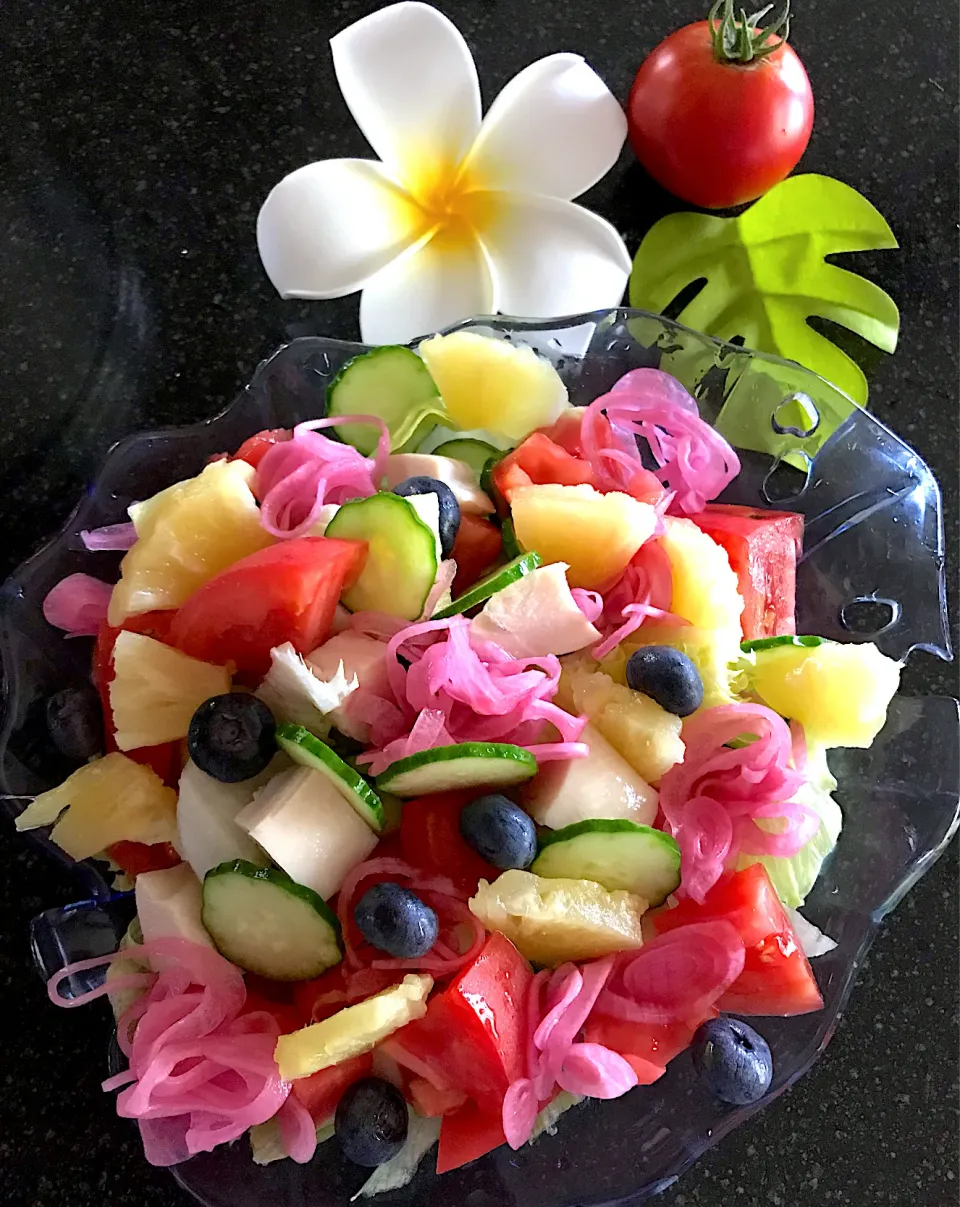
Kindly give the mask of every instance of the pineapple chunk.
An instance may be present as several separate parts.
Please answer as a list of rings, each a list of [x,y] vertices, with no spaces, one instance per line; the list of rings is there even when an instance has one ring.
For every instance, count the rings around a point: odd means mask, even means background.
[[[251,488],[256,471],[243,461],[221,461],[208,465],[197,477],[180,482],[129,509],[138,538],[121,562],[121,578],[114,589],[108,611],[109,624],[117,626],[127,617],[156,609],[176,608],[203,584],[240,559],[275,543],[275,539],[261,526],[259,509]]]
[[[464,430],[482,429],[518,442],[536,428],[552,424],[568,403],[567,390],[554,367],[530,348],[470,332],[456,332],[448,335],[436,335],[422,342],[418,349],[439,391],[448,414],[458,427]]]
[[[372,1050],[385,1038],[407,1024],[425,1016],[427,997],[434,986],[431,976],[407,974],[401,982],[352,1006],[347,1006],[324,1020],[280,1037],[276,1043],[275,1056],[282,1080],[289,1081],[304,1077]]]
[[[643,940],[641,919],[649,904],[642,898],[624,890],[609,891],[593,881],[557,878],[545,879],[530,872],[513,869],[505,872],[492,883],[481,880],[476,894],[468,903],[471,910],[487,928],[504,934],[529,961],[548,967],[556,967],[568,961],[589,960],[614,952],[641,947]]]
[[[682,718],[667,712],[649,697],[616,682],[608,675],[581,662],[564,665],[562,680],[566,680],[565,697],[571,701],[573,713],[586,713],[595,727],[644,780],[655,785],[671,767],[683,761],[685,748],[681,736]]]
[[[731,567],[726,551],[690,520],[666,516],[664,534],[659,540],[670,561],[673,578],[673,588],[670,610],[698,628],[728,630],[736,634],[737,647],[741,636],[740,618],[744,604],[738,588],[738,579]]]
[[[186,737],[193,714],[206,699],[229,692],[231,683],[228,669],[202,662],[144,635],[122,631],[116,641],[113,654],[115,677],[109,686],[110,702],[116,729],[116,744],[123,751],[177,740]]]
[[[593,589],[609,587],[622,573],[639,548],[653,533],[657,518],[653,507],[621,492],[602,494],[589,485],[534,485],[518,489],[511,497],[511,509],[517,541],[523,549],[536,550],[544,564],[563,562],[569,566],[567,577],[570,586]]]
[[[55,823],[50,837],[73,859],[81,860],[98,854],[114,843],[128,841],[151,844],[175,842],[177,793],[165,786],[152,769],[134,762],[123,754],[114,752],[79,769],[60,785],[38,796],[16,820],[16,828],[22,831]]]
[[[846,644],[827,641],[815,647],[782,646],[756,652],[746,674],[752,692],[772,709],[801,723],[808,741],[828,748],[838,746],[868,748],[885,724],[888,706],[899,685],[901,665],[881,653],[874,643]]]

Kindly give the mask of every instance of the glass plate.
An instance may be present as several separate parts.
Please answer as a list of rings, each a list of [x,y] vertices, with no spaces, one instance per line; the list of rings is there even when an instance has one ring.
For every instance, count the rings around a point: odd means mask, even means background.
[[[823,380],[794,364],[724,344],[644,312],[621,309],[546,322],[508,319],[473,319],[458,327],[532,345],[556,364],[575,403],[588,403],[630,368],[656,365],[676,375],[697,397],[702,412],[739,450],[744,470],[722,499],[758,508],[777,507],[805,514],[805,552],[797,573],[798,630],[846,641],[874,640],[886,654],[902,660],[918,647],[948,660],[941,502],[938,487],[926,465],[907,445]],[[663,1079],[613,1102],[584,1104],[561,1119],[558,1132],[516,1153],[504,1148],[438,1180],[428,1155],[410,1186],[379,1199],[387,1207],[581,1207],[640,1202],[670,1185],[696,1157],[805,1073],[829,1040],[878,924],[939,855],[957,826],[960,741],[957,701],[943,697],[895,698],[884,730],[870,751],[837,750],[830,756],[846,821],[840,839],[803,912],[837,942],[837,949],[813,962],[826,1008],[799,1018],[754,1020],[773,1050],[776,1071],[771,1094],[759,1105],[724,1109],[702,1091],[686,1054],[672,1061]],[[263,363],[233,405],[208,423],[130,436],[112,449],[98,478],[60,534],[12,575],[0,592],[0,645],[5,676],[5,717],[0,735],[0,792],[29,795],[55,784],[73,769],[51,746],[46,731],[43,702],[54,690],[89,678],[91,642],[66,639],[42,620],[45,593],[66,574],[81,570],[109,579],[121,555],[86,552],[78,531],[126,519],[126,506],[200,470],[210,454],[233,449],[256,430],[289,425],[322,415],[326,385],[361,345],[308,337],[288,344]],[[257,1168],[244,1142],[195,1158],[174,1171],[179,1182],[207,1207],[343,1207],[368,1175],[339,1159],[336,1144],[323,1145],[309,1167],[286,1161]],[[31,943],[44,976],[67,961],[110,949],[118,932],[118,905],[106,867],[90,862],[74,866],[90,900],[34,919]],[[56,860],[70,862],[43,836],[29,836]]]

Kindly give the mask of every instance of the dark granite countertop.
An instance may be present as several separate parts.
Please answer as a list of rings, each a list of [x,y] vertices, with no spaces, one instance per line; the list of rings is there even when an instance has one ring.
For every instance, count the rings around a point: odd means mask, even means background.
[[[253,234],[259,203],[284,172],[314,159],[367,152],[334,84],[328,36],[378,5],[354,0],[83,1],[7,0],[0,11],[3,64],[0,202],[0,435],[4,572],[58,526],[111,442],[123,432],[210,416],[232,397],[260,359],[285,338],[306,332],[355,337],[357,301],[282,303],[262,274]],[[957,1201],[957,845],[884,923],[831,1048],[806,1079],[705,1157],[658,1201],[665,1207],[821,1207],[832,1204],[944,1207]],[[952,0],[934,0],[916,12],[888,0],[838,5],[828,0],[798,0],[793,43],[807,64],[817,102],[816,129],[802,168],[839,176],[865,193],[891,222],[902,249],[857,259],[901,304],[901,348],[872,371],[871,407],[924,455],[944,487],[951,584],[957,580],[957,9]],[[99,1091],[107,1024],[104,1013],[55,1011],[29,967],[25,927],[35,911],[72,899],[73,886],[6,833],[0,843],[0,1018],[5,1019],[0,1104],[0,1202],[26,1207],[172,1205],[182,1198],[167,1175],[144,1164],[134,1132]],[[623,97],[642,58],[669,29],[701,15],[698,0],[588,0],[549,6],[493,0],[450,0],[444,5],[474,49],[487,101],[527,61],[557,50],[578,50]],[[632,251],[645,228],[672,204],[626,156],[586,201],[623,230]],[[906,671],[906,690],[955,693],[955,669],[921,653]]]

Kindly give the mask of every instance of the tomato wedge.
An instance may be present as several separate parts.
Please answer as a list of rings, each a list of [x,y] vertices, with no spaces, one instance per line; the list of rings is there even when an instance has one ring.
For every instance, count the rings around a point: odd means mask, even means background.
[[[431,999],[425,1016],[394,1033],[385,1044],[386,1050],[401,1064],[429,1080],[439,1091],[461,1091],[487,1111],[499,1111],[509,1083],[522,1075],[525,1061],[525,998],[533,976],[529,964],[505,937],[494,931],[477,957],[441,992]]]
[[[444,1115],[441,1124],[436,1169],[438,1175],[457,1168],[478,1158],[506,1143],[500,1112],[485,1112],[472,1103],[468,1103],[457,1111]]]
[[[419,1113],[426,1117],[440,1117],[460,1109],[467,1101],[466,1095],[458,1089],[440,1089],[426,1078],[415,1077],[410,1080],[408,1088],[412,1104]]]
[[[113,844],[107,848],[107,854],[128,875],[135,879],[140,874],[152,871],[169,869],[183,862],[174,847],[169,842],[150,845],[132,841],[122,841]]]
[[[292,431],[280,428],[264,430],[257,433],[245,440],[238,450],[228,459],[233,461],[238,460],[243,460],[256,469],[268,450],[276,444],[291,440],[293,435]]]
[[[305,1025],[301,1012],[294,1003],[276,1000],[272,997],[248,986],[245,1003],[242,1011],[243,1015],[260,1012],[267,1013],[276,1020],[282,1034],[288,1034],[300,1029]]]
[[[750,1015],[790,1016],[822,1009],[823,1002],[814,974],[763,866],[758,862],[738,872],[724,875],[708,893],[702,906],[687,898],[672,909],[658,911],[650,916],[659,933],[688,924],[722,918],[731,922],[741,935],[746,948],[744,968],[740,975],[716,1004],[721,1011]]]
[[[456,791],[435,794],[407,801],[404,805],[401,817],[400,840],[405,858],[416,866],[445,875],[464,892],[473,895],[481,879],[494,880],[500,873],[467,844],[460,833],[459,820],[461,810],[477,793]]]
[[[582,456],[582,447],[581,434],[582,422],[586,409],[581,407],[571,407],[564,411],[552,425],[538,429],[540,433],[546,436],[570,454],[576,457]]]
[[[568,485],[594,484],[593,470],[589,463],[573,455],[542,432],[534,432],[515,449],[500,460],[492,470],[492,480],[499,494],[509,504],[513,493],[524,486],[549,484]]]
[[[457,566],[457,572],[452,588],[454,597],[464,592],[492,568],[501,552],[502,542],[499,528],[488,520],[461,512],[460,524],[451,555]]]
[[[319,1124],[328,1121],[334,1113],[342,1095],[352,1084],[371,1074],[373,1058],[371,1051],[324,1069],[307,1077],[295,1080],[292,1084],[292,1092],[302,1105],[306,1107],[314,1121]]]
[[[657,1077],[664,1072],[667,1064],[690,1045],[693,1035],[701,1022],[717,1016],[717,1010],[712,1008],[699,1019],[658,1024],[638,1023],[593,1012],[585,1026],[585,1040],[603,1045],[619,1053],[632,1062],[634,1057],[641,1066],[633,1065],[639,1077],[643,1074],[642,1084],[649,1084],[656,1079],[651,1072],[658,1069]]]
[[[306,537],[285,541],[242,559],[202,586],[178,610],[170,632],[171,643],[194,658],[222,666],[232,661],[241,673],[261,678],[270,666],[270,649],[289,641],[303,655],[320,645],[330,635],[335,607],[343,589],[356,581],[366,555],[366,543],[317,537]]]

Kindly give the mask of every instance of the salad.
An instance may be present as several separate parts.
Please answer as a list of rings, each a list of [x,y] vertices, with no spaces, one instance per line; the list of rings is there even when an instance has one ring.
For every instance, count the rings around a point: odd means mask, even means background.
[[[253,1161],[308,1161],[326,1141],[371,1173],[364,1196],[405,1185],[434,1144],[441,1174],[506,1143],[519,1150],[585,1098],[612,1098],[657,1080],[688,1047],[706,1093],[733,1104],[762,1099],[775,1074],[761,1019],[805,1013],[823,1006],[811,961],[834,944],[799,913],[843,825],[826,756],[833,746],[869,746],[882,728],[901,668],[870,643],[842,644],[795,632],[795,582],[804,518],[716,502],[741,466],[677,380],[654,368],[631,371],[587,407],[573,408],[555,368],[531,349],[464,331],[355,357],[328,388],[326,417],[255,435],[185,480],[131,506],[129,522],[82,533],[88,550],[125,550],[117,583],[71,574],[46,596],[46,619],[70,634],[95,637],[90,688],[62,690],[47,703],[52,741],[79,766],[61,785],[35,798],[16,821],[21,831],[43,827],[72,859],[102,859],[133,884],[138,915],[117,954],[68,966],[49,983],[51,1000],[67,1007],[108,995],[128,1068],[105,1081],[121,1116],[137,1119],[148,1161],[168,1166],[248,1135]],[[102,966],[103,984],[75,998],[65,995],[64,977]]]

